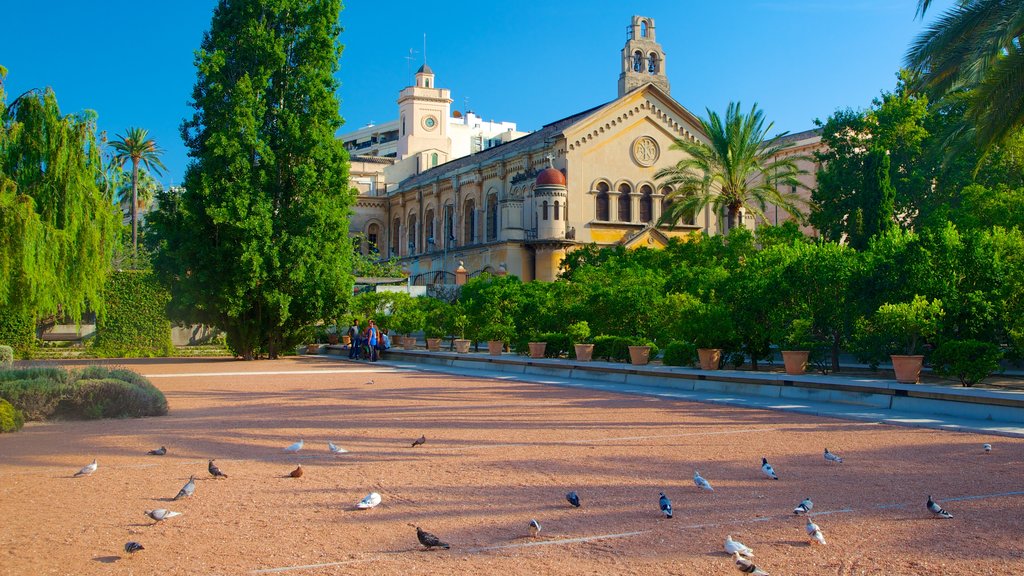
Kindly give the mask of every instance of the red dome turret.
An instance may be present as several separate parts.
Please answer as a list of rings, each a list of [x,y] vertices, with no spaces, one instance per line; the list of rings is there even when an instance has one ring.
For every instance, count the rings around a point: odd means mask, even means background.
[[[559,170],[552,167],[549,167],[540,172],[537,177],[536,182],[536,186],[547,185],[553,185],[566,186],[566,180],[564,174]]]

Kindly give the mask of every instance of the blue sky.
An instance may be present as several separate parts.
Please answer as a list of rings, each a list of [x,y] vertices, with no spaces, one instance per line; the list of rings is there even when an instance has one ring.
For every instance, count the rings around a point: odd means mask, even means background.
[[[411,74],[423,61],[423,33],[427,34],[427,60],[437,76],[437,85],[452,89],[453,109],[469,108],[487,120],[515,121],[527,131],[615,98],[625,29],[634,13],[655,18],[658,41],[663,45],[673,96],[691,111],[704,116],[706,107],[722,112],[730,100],[759,103],[778,130],[797,131],[812,128],[814,118],[824,118],[839,107],[864,108],[882,89],[891,89],[908,44],[926,25],[914,17],[917,0],[708,0],[486,2],[455,0],[435,2],[349,0],[341,16],[343,52],[339,74],[343,131],[397,117],[397,92],[411,82]],[[31,87],[52,86],[65,113],[91,109],[98,113],[100,128],[114,135],[131,126],[145,127],[166,151],[164,183],[180,183],[188,160],[178,132],[194,82],[193,54],[210,22],[214,0],[189,0],[148,2],[52,0],[10,3],[4,9],[4,33],[0,35],[0,64],[8,68],[8,102]],[[950,6],[953,0],[933,2],[928,21]],[[410,49],[416,50],[412,65],[407,59]]]

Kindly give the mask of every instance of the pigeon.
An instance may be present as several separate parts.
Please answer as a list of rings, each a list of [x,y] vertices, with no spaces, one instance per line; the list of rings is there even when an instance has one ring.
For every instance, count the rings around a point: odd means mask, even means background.
[[[377,506],[381,503],[382,499],[380,494],[376,492],[372,492],[365,497],[356,504],[356,508],[361,509],[368,509],[373,508]]]
[[[843,458],[829,451],[827,447],[824,450],[824,459],[828,462],[843,463]]]
[[[769,573],[766,572],[759,568],[750,560],[741,556],[738,552],[734,552],[732,556],[738,571],[759,576],[769,576]]]
[[[822,545],[826,545],[827,544],[820,527],[813,522],[809,517],[808,519],[805,528],[808,535],[811,537],[812,541],[816,541]]]
[[[300,464],[299,466],[298,464],[297,468],[290,472],[289,476],[293,478],[299,478],[303,476],[303,470]]]
[[[193,495],[195,490],[194,474],[185,485],[181,489],[178,493],[172,500],[178,500],[185,497],[189,497]]]
[[[374,381],[372,378],[365,383],[365,385],[374,385]]]
[[[214,464],[214,460],[210,458],[208,465],[208,470],[211,475],[216,478],[220,477],[227,478],[228,476],[221,471],[218,466]]]
[[[144,549],[143,545],[134,541],[130,541],[124,544],[124,551],[130,555],[135,553]]]
[[[714,490],[710,483],[704,478],[700,476],[699,472],[695,470],[693,480],[696,486],[701,489],[707,491],[714,491]]]
[[[296,453],[301,450],[304,444],[304,440],[300,437],[300,440],[297,442],[292,444],[284,449],[285,452]]]
[[[175,512],[165,509],[157,509],[153,510],[146,510],[144,514],[157,522],[163,521],[170,518],[181,515],[181,512]]]
[[[531,519],[529,526],[530,533],[532,537],[537,537],[541,530],[541,526],[536,519]]]
[[[436,536],[428,532],[422,530],[420,527],[410,524],[410,526],[416,527],[418,541],[429,550],[430,548],[438,547],[446,549],[450,548],[449,544],[442,541]]]
[[[166,454],[167,450],[165,446],[161,446],[160,448],[148,451],[146,455],[153,455],[162,456]]]
[[[794,515],[807,514],[813,507],[813,502],[808,498],[803,499],[799,505],[795,507],[793,511]]]
[[[426,440],[425,435],[421,435],[421,437],[417,439],[413,442],[411,446],[414,447],[424,444]]]
[[[763,456],[762,461],[761,471],[765,474],[765,476],[771,479],[778,480],[778,477],[773,468],[768,462],[766,458]]]
[[[660,495],[659,504],[660,510],[663,512],[667,519],[671,519],[673,517],[672,506],[670,499],[662,492],[658,494]]]
[[[96,471],[98,467],[97,461],[95,458],[92,463],[84,467],[74,474],[74,477],[77,477],[90,475]]]
[[[578,508],[580,507],[580,500],[578,495],[576,491],[571,491],[566,494],[565,498],[573,507]]]
[[[331,442],[328,442],[328,448],[331,453],[336,454],[343,454],[349,452],[345,449],[340,447]]]
[[[982,447],[985,452],[991,452],[992,450],[992,445],[988,443],[984,443]]]
[[[732,539],[731,535],[727,535],[724,545],[725,552],[731,555],[735,553],[745,556],[750,557],[754,556],[753,550],[747,546],[740,542]]]
[[[952,519],[953,515],[943,509],[940,505],[933,501],[931,496],[929,494],[926,506],[929,511],[937,516],[948,519]]]

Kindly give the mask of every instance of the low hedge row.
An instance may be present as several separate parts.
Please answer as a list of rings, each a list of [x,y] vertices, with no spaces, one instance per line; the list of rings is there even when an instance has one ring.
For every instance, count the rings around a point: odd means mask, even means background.
[[[61,367],[37,367],[13,370],[0,370],[0,397],[8,401],[30,421],[36,421],[54,418],[90,419],[120,417],[136,417],[165,415],[168,410],[166,399],[161,391],[151,384],[147,379],[132,371],[101,366],[90,366],[70,373]]]

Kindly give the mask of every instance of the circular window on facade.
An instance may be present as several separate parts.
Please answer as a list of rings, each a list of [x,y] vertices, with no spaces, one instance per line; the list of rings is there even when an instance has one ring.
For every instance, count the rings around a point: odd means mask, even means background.
[[[433,130],[437,124],[437,119],[433,116],[426,116],[423,120],[423,126],[428,130]]]
[[[636,139],[633,143],[631,150],[634,161],[641,166],[648,167],[652,165],[657,161],[660,154],[660,150],[656,141],[652,138],[648,136],[643,136]]]

